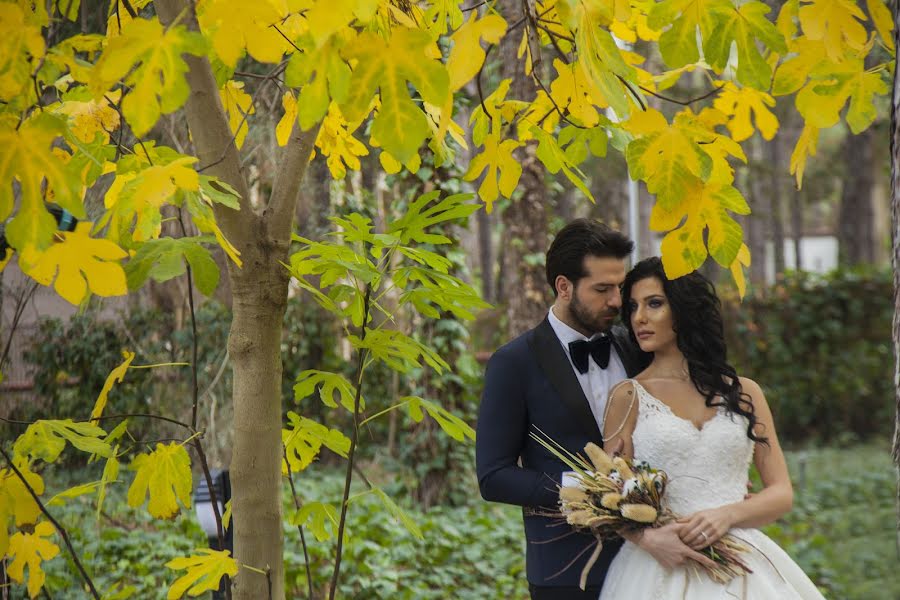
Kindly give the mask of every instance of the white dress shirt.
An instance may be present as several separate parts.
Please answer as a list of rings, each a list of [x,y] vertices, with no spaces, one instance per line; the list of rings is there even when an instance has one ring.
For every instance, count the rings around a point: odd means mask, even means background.
[[[610,391],[619,383],[628,377],[614,344],[610,348],[610,360],[606,369],[601,369],[591,357],[588,361],[589,368],[585,374],[580,373],[573,363],[569,349],[569,343],[578,340],[587,340],[609,335],[605,333],[597,334],[590,339],[561,321],[554,313],[552,306],[548,317],[551,325],[565,352],[583,390],[599,428],[602,434],[605,408]]]

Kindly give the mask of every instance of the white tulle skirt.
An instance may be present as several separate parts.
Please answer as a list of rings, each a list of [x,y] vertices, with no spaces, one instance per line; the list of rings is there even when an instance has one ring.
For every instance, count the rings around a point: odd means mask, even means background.
[[[731,532],[754,548],[746,557],[746,563],[753,573],[733,580],[727,585],[714,582],[701,570],[681,567],[672,569],[664,568],[648,553],[627,541],[618,553],[609,570],[599,600],[796,600],[819,600],[825,598],[802,570],[776,543],[757,529],[736,529]]]

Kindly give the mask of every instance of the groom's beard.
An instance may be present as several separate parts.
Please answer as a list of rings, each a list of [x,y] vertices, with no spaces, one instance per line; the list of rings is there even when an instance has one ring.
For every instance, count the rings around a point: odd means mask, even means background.
[[[581,330],[590,332],[595,334],[609,331],[616,317],[619,313],[618,309],[613,308],[597,313],[591,313],[579,300],[577,294],[573,296],[569,306],[569,311],[572,318]]]

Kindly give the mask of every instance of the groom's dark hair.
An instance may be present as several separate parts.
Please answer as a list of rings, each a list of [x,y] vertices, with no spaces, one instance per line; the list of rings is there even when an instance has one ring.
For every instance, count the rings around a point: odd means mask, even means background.
[[[555,286],[556,278],[561,275],[572,281],[573,285],[577,284],[578,280],[587,275],[584,269],[584,257],[591,256],[602,258],[611,258],[624,259],[631,254],[634,244],[630,239],[621,233],[596,220],[584,218],[579,218],[570,222],[560,230],[551,244],[546,256],[546,278],[555,297],[558,293]]]

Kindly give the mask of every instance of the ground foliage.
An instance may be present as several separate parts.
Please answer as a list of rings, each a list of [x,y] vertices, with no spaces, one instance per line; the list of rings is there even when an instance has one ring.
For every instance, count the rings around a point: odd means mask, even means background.
[[[340,597],[353,598],[463,599],[504,598],[526,600],[523,539],[518,508],[483,502],[474,492],[477,483],[470,477],[462,476],[471,491],[467,503],[458,507],[438,506],[424,512],[406,500],[400,502],[420,527],[426,539],[418,539],[377,508],[377,498],[360,497],[360,510],[350,513],[347,572],[340,589]],[[764,530],[796,559],[831,600],[893,600],[900,592],[892,571],[897,559],[891,531],[883,526],[892,518],[893,486],[887,442],[834,448],[803,447],[786,452],[795,488],[795,508],[789,515]],[[129,590],[132,598],[163,599],[174,577],[159,566],[203,543],[203,534],[190,514],[163,523],[125,505],[123,488],[116,486],[99,521],[90,503],[82,500],[66,504],[60,515],[89,560],[109,565],[97,575],[102,587]],[[291,597],[303,597],[306,588],[305,571],[296,528],[286,524],[286,576]],[[81,598],[71,562],[60,556],[46,564],[47,585],[54,597]],[[329,501],[340,496],[340,475],[328,466],[311,472],[306,489],[310,501]],[[315,575],[327,574],[329,544],[314,540],[310,545]],[[90,473],[79,470],[47,482],[54,490],[98,476],[95,469]],[[385,481],[384,489],[397,494],[397,488]],[[384,477],[404,479],[395,472]],[[366,491],[362,483],[354,492]]]

